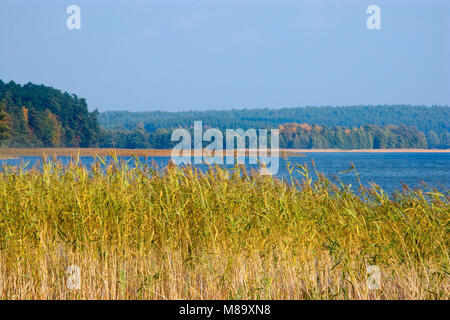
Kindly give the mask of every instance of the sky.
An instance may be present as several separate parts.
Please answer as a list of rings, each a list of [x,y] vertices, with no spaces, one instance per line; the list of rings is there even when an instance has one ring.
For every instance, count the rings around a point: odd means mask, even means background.
[[[0,80],[24,84],[28,82],[47,85],[86,98],[90,109],[141,111],[161,110],[169,111],[245,108],[273,108],[307,106],[389,104],[450,105],[450,0],[184,0],[0,0]],[[369,30],[365,24],[369,16],[365,11],[369,5],[378,5],[381,11],[381,30]],[[69,30],[66,25],[68,5],[79,5],[81,12],[81,30]]]

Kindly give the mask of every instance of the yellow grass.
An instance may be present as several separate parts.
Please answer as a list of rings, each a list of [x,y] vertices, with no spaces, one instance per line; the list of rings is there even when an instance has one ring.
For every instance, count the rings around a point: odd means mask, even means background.
[[[42,170],[23,171],[19,168],[4,168],[0,175],[0,299],[449,299],[449,269],[448,242],[449,209],[448,195],[431,190],[407,191],[396,199],[391,199],[376,186],[357,196],[345,186],[335,186],[322,177],[316,182],[312,182],[309,172],[300,166],[291,168],[304,173],[305,181],[281,181],[248,173],[238,168],[230,171],[215,168],[206,173],[170,166],[161,172],[138,163],[135,169],[115,160],[105,170],[99,165],[90,171],[74,162],[67,167],[57,163],[47,163]],[[67,268],[75,264],[81,269],[81,285],[79,290],[69,290]],[[368,265],[378,265],[382,275],[379,289],[368,289]]]

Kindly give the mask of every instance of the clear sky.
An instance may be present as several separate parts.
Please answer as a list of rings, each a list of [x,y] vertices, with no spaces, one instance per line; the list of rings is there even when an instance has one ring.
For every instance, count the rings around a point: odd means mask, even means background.
[[[23,84],[29,82],[48,85],[86,98],[91,110],[163,110],[167,111],[267,107],[292,107],[310,105],[401,104],[450,105],[450,0],[215,0],[0,0],[0,79]],[[66,7],[76,3],[81,9],[81,30],[68,30]],[[373,3],[381,8],[381,30],[367,30],[367,7]]]

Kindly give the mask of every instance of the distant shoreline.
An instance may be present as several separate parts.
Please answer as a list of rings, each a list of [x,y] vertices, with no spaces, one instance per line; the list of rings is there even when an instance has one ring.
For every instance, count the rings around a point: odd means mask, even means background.
[[[44,156],[48,157],[61,156],[75,156],[78,154],[81,156],[109,156],[114,153],[118,156],[158,157],[167,157],[171,156],[171,149],[122,149],[100,148],[0,148],[0,159],[10,159],[25,156]],[[450,153],[450,149],[354,149],[350,150],[340,149],[280,149],[280,156],[300,156],[309,153]]]
[[[450,149],[419,149],[416,148],[412,149],[352,149],[348,150],[344,149],[281,149],[284,150],[288,150],[292,152],[311,153],[450,153]]]

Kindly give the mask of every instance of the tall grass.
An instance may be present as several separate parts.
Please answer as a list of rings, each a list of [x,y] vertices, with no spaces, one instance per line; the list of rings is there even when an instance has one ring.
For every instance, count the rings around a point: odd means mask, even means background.
[[[212,168],[207,172],[171,166],[159,171],[146,165],[129,166],[116,160],[110,165],[100,158],[97,165],[87,170],[76,161],[67,166],[54,162],[46,162],[41,169],[24,170],[17,167],[4,167],[0,174],[0,299],[449,299],[449,269],[448,241],[449,207],[447,195],[430,190],[407,191],[393,200],[375,185],[358,196],[345,185],[335,186],[323,177],[313,182],[308,171],[301,166],[291,167],[304,175],[304,181],[289,179],[283,181],[248,173],[238,168],[231,170]],[[69,290],[66,270],[69,265],[78,265],[81,271],[81,286],[79,290]],[[368,265],[378,265],[382,275],[380,289],[368,289]]]

